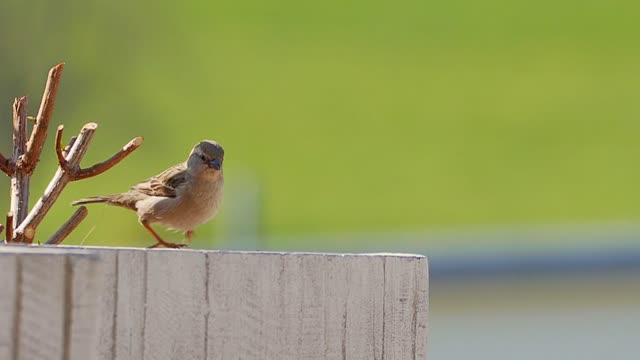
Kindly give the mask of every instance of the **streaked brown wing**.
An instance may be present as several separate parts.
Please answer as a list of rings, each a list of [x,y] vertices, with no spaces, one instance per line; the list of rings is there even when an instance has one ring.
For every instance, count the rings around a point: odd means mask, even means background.
[[[187,167],[185,163],[183,163],[170,168],[159,174],[133,186],[131,189],[150,196],[171,197],[176,197],[176,190],[186,179],[186,171]]]

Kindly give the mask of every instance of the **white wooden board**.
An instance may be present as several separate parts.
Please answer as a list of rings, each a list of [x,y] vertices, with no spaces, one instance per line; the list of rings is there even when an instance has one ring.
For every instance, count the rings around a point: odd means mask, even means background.
[[[100,360],[189,359],[223,360],[234,359],[381,359],[426,359],[428,282],[427,262],[424,256],[388,254],[357,255],[176,250],[116,249],[98,248],[108,267],[105,271],[102,293],[106,294],[100,325]]]
[[[428,292],[428,274],[426,257],[414,255],[384,254],[357,255],[208,251],[157,249],[89,248],[85,251],[70,247],[35,249],[0,246],[0,266],[4,275],[0,280],[0,359],[182,360],[187,359],[225,360],[246,359],[303,360],[319,359],[380,360],[426,359]]]
[[[83,251],[13,246],[0,246],[0,267],[3,275],[0,279],[0,346],[0,359],[66,360],[95,358],[95,347],[91,342],[96,339],[97,328],[96,317],[98,309],[95,299],[97,299],[96,275],[99,262],[97,257]]]

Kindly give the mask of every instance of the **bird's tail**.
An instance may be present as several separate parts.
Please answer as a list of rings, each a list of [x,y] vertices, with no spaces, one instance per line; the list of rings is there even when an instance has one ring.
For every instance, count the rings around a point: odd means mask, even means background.
[[[110,205],[122,207],[130,209],[136,211],[136,201],[143,199],[139,196],[137,197],[132,195],[131,193],[124,193],[122,194],[115,194],[100,196],[86,198],[77,200],[72,202],[73,206],[96,203],[105,203]]]
[[[81,199],[72,202],[71,205],[75,206],[94,203],[107,203],[111,202],[113,196],[109,195],[105,195],[107,196],[99,196]]]

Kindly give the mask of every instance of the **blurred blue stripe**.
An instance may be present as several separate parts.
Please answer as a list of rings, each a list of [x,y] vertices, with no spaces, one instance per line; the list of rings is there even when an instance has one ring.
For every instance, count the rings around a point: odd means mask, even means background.
[[[523,251],[514,251],[498,253],[481,253],[430,255],[429,259],[431,279],[436,280],[454,278],[465,278],[488,277],[522,275],[545,275],[558,273],[564,275],[611,271],[640,271],[640,247],[629,247],[625,248],[601,249],[567,249],[541,252]]]

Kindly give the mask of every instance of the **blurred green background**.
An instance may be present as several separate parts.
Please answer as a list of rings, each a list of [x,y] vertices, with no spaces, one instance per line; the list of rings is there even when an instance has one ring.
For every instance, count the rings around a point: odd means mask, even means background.
[[[100,123],[84,166],[106,159],[136,135],[145,136],[144,145],[114,169],[98,177],[70,184],[38,231],[43,241],[72,214],[71,200],[93,195],[125,191],[129,186],[184,160],[194,143],[213,138],[225,146],[226,195],[221,213],[214,221],[197,229],[196,248],[347,251],[410,251],[430,256],[430,353],[434,358],[461,359],[573,359],[632,358],[637,351],[640,239],[640,143],[640,2],[628,0],[549,1],[467,0],[433,1],[186,1],[34,1],[0,0],[0,139],[0,152],[10,154],[11,104],[15,96],[30,95],[30,115],[37,111],[48,69],[63,60],[66,64],[44,156],[33,179],[33,204],[55,171],[54,128],[64,122],[69,137],[91,120]],[[153,242],[130,211],[97,205],[66,244],[148,246]],[[9,179],[1,177],[0,209],[8,209]],[[176,240],[182,235],[164,232],[167,239]]]
[[[199,247],[216,247],[208,240],[224,234],[225,212],[247,183],[257,192],[258,232],[274,237],[314,233],[439,230],[547,224],[635,223],[640,217],[639,169],[640,147],[637,139],[640,129],[640,49],[637,1],[411,1],[242,1],[138,2],[34,1],[2,0],[0,7],[0,102],[4,127],[0,140],[2,153],[10,154],[11,104],[14,96],[30,95],[30,114],[36,114],[48,68],[63,60],[66,65],[44,157],[33,180],[33,203],[54,173],[53,136],[55,125],[64,123],[69,137],[89,120],[100,124],[84,165],[103,160],[135,136],[144,135],[145,145],[114,169],[97,178],[70,184],[40,230],[41,237],[52,233],[73,211],[67,204],[79,197],[120,191],[183,160],[196,142],[206,137],[221,142],[227,151],[225,173],[229,190],[220,217],[199,229]],[[66,243],[145,246],[151,240],[130,212],[100,205],[91,207],[89,216]],[[261,243],[260,248],[309,249],[314,244],[273,240]],[[0,187],[7,189],[0,205],[8,207],[8,180],[3,177]]]

